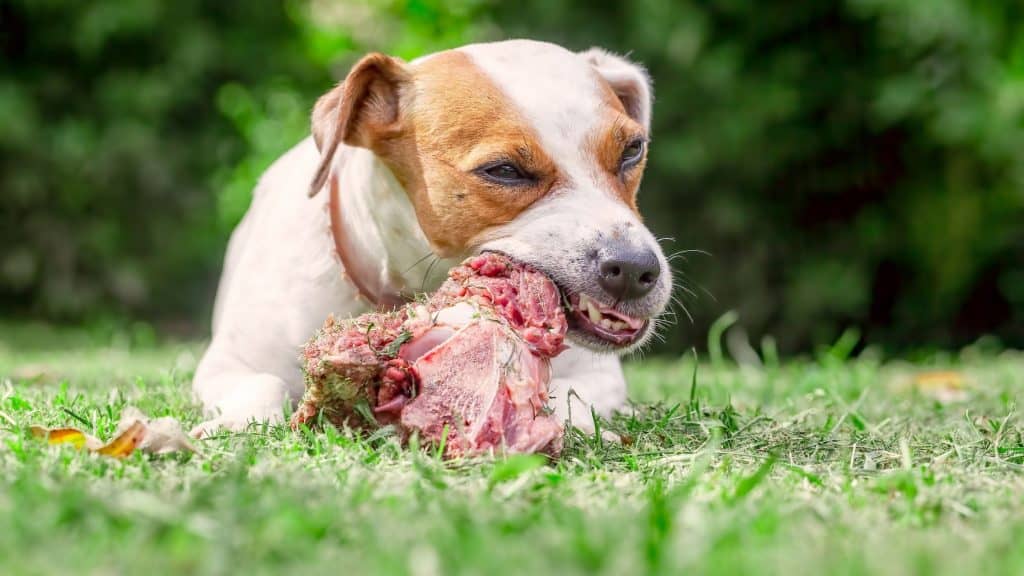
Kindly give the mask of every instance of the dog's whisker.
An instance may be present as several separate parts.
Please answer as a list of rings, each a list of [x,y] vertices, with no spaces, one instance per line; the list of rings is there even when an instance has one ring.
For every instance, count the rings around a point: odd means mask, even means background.
[[[688,277],[683,270],[676,268],[672,268],[671,271],[673,275],[673,295],[676,290],[682,290],[689,296],[694,299],[698,299],[698,297],[691,287],[692,283],[688,281]]]
[[[403,275],[407,274],[419,265],[435,254],[431,251],[432,252],[427,252],[424,256],[418,259],[411,265],[402,273]]]
[[[676,260],[681,260],[685,262],[687,261],[686,257],[687,251],[683,250],[679,250],[666,255],[666,259],[668,262],[672,262]]]
[[[689,320],[691,325],[695,323],[694,319],[679,294],[673,292],[670,296],[670,305],[663,314],[666,315],[671,315],[672,319],[677,319],[678,317],[675,309],[679,307]]]
[[[681,307],[683,311],[692,325],[694,325],[695,321],[692,315],[688,309],[685,305],[681,305]]]
[[[420,289],[421,292],[425,291],[426,284],[429,279],[431,271],[436,264],[440,261],[440,257],[432,253],[433,258],[427,268],[422,278]]]
[[[717,298],[708,290],[702,286],[697,287],[716,303],[718,302]]]
[[[678,322],[678,314],[673,310],[671,313],[671,317],[664,319],[659,325],[669,326],[674,325]]]
[[[681,309],[688,319],[690,321],[691,325],[695,324],[694,318],[685,305],[681,303],[678,303],[679,308]]]
[[[692,254],[697,254],[710,257],[714,256],[710,252],[700,249],[681,249],[671,253],[666,256],[667,261],[671,262],[677,260],[677,259],[686,262],[689,260],[685,256]]]
[[[675,284],[677,290],[681,291],[687,295],[694,299],[698,298],[697,294],[684,282],[679,282]],[[679,295],[673,291],[673,297],[678,297]]]
[[[698,295],[691,289],[687,283],[679,281],[674,283],[672,291],[669,296],[671,302],[672,301],[681,304],[685,297],[693,301],[699,300]]]

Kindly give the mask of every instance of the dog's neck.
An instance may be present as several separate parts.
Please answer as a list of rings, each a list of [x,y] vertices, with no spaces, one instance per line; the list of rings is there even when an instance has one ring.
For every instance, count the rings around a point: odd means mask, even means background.
[[[336,185],[337,201],[329,204],[335,212],[331,217],[341,229],[334,232],[343,263],[348,269],[347,274],[365,296],[383,305],[393,304],[397,296],[409,298],[417,293],[434,290],[441,282],[453,262],[437,260],[419,224],[407,193],[387,166],[368,149],[345,147],[339,151],[329,189]]]

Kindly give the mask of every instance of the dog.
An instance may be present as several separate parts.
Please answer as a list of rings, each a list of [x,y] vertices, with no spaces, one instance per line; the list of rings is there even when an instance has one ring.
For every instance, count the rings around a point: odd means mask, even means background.
[[[211,341],[194,375],[193,390],[208,419],[192,431],[198,437],[219,429],[240,430],[254,422],[282,423],[287,405],[301,397],[304,389],[299,357],[302,346],[330,315],[356,316],[378,306],[394,306],[415,294],[437,288],[449,268],[471,254],[497,251],[546,273],[561,290],[570,319],[569,349],[552,361],[552,409],[581,429],[593,431],[592,411],[605,418],[624,405],[627,391],[618,356],[645,344],[669,301],[672,285],[667,259],[637,210],[636,197],[647,159],[652,101],[651,81],[643,67],[599,48],[577,53],[546,42],[512,40],[464,46],[406,62],[377,52],[366,55],[353,66],[345,80],[316,101],[312,114],[312,134],[278,159],[260,178],[249,210],[231,236],[214,306]]]

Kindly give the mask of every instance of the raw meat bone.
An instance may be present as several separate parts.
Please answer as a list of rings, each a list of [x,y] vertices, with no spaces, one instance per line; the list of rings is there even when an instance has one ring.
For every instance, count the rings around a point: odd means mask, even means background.
[[[312,421],[321,410],[333,424],[366,425],[371,418],[375,423],[394,424],[405,434],[415,432],[428,442],[439,443],[444,439],[446,457],[492,451],[558,453],[563,426],[547,413],[547,385],[550,378],[549,359],[561,351],[566,324],[557,289],[545,276],[492,253],[472,258],[452,271],[449,280],[426,303],[411,304],[391,314],[369,314],[343,323],[330,319],[305,349],[307,394],[292,420],[293,426]]]

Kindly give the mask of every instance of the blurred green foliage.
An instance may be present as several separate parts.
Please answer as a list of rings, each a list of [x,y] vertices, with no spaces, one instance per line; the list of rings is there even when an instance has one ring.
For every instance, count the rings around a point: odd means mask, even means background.
[[[736,309],[747,334],[775,334],[783,351],[798,351],[836,338],[847,326],[861,327],[869,341],[896,346],[957,345],[987,332],[1024,346],[1024,5],[1015,0],[666,1],[328,0],[267,2],[9,0],[0,4],[0,195],[0,308],[59,321],[115,315],[184,320],[192,329],[205,323],[227,234],[242,215],[261,171],[307,133],[310,106],[366,50],[383,50],[406,58],[476,40],[523,36],[554,41],[576,50],[598,44],[647,64],[655,80],[656,105],[651,159],[640,204],[668,252],[700,248],[712,254],[685,253],[676,262],[692,324],[682,312],[665,345],[673,350],[702,339],[708,325],[725,310]]]

